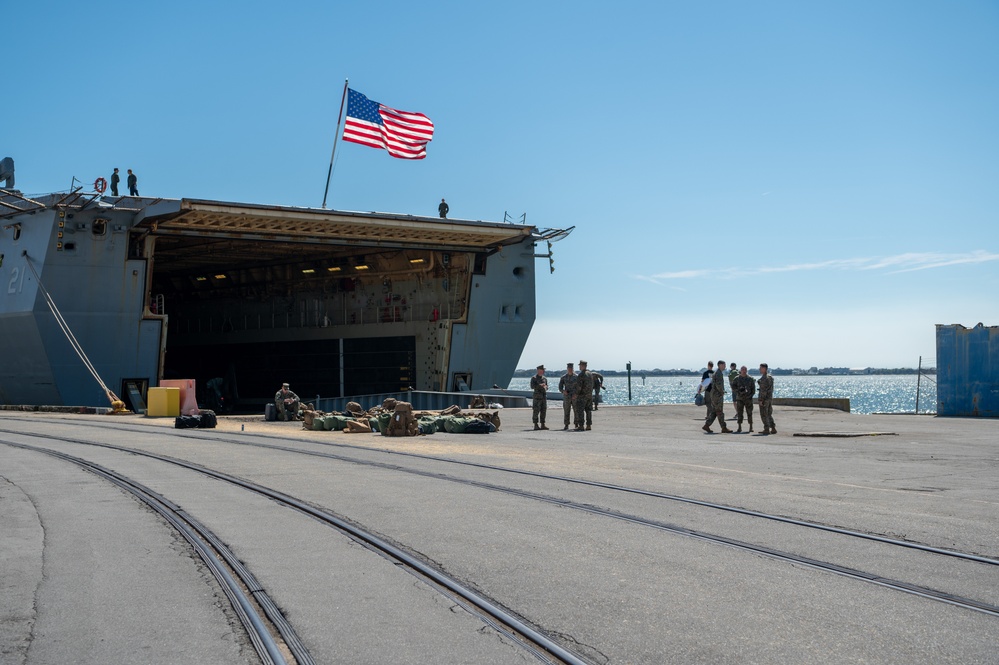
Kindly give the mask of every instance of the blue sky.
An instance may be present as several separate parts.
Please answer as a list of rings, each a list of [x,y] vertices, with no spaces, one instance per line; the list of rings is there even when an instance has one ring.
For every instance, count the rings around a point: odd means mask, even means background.
[[[504,2],[262,3],[17,3],[3,10],[6,60],[0,151],[16,160],[18,187],[28,194],[67,189],[74,176],[87,183],[117,167],[135,169],[144,195],[320,206],[344,81],[379,103],[427,114],[437,126],[426,160],[411,163],[356,144],[339,144],[329,207],[433,215],[444,196],[455,218],[502,220],[505,211],[543,228],[577,228],[555,247],[555,274],[538,259],[538,319],[519,367],[587,359],[594,368],[701,367],[709,357],[775,366],[910,366],[935,355],[934,323],[999,324],[999,4],[991,1],[929,2]]]

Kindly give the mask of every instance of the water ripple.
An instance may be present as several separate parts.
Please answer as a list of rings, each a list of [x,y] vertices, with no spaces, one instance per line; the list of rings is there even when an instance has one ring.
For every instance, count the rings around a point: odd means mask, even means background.
[[[775,376],[775,397],[801,398],[850,398],[851,412],[859,414],[884,413],[912,413],[916,411],[917,375],[859,375],[853,376]],[[692,403],[700,377],[648,377],[644,380],[633,375],[631,383],[631,398],[629,402],[628,377],[606,377],[602,401],[609,405],[636,405]],[[919,381],[919,413],[936,414],[936,385],[932,378],[922,377]],[[510,390],[529,390],[529,378],[514,378],[509,385]],[[557,384],[557,378],[552,383]]]

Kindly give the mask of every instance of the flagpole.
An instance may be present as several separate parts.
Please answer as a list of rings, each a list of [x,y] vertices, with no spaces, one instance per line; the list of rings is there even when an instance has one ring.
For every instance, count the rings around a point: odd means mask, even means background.
[[[334,160],[336,146],[339,136],[339,129],[343,112],[344,103],[347,95],[349,79],[345,79],[345,82],[341,101],[341,105],[337,120],[337,124],[328,172],[327,179],[322,208],[326,209],[326,204],[331,176]]]

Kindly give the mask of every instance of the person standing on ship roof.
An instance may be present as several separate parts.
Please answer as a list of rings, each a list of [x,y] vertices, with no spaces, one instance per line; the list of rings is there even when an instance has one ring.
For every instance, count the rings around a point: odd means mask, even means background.
[[[442,198],[440,203],[438,207],[439,215],[442,219],[446,218],[449,211],[449,207],[444,198]]]
[[[127,184],[129,191],[130,196],[140,196],[137,188],[137,177],[130,168],[128,169]]]
[[[725,392],[725,383],[726,377],[725,373],[726,365],[725,361],[719,359],[714,375],[712,376],[710,398],[712,410],[706,420],[702,429],[708,433],[713,433],[710,426],[716,418],[721,426],[721,433],[731,433],[732,431],[726,426],[723,413]]]
[[[531,378],[530,385],[533,392],[532,407],[532,418],[534,426],[534,430],[545,430],[550,429],[545,425],[547,408],[547,397],[548,383],[547,379],[544,375],[545,369],[544,365],[538,365],[536,375]]]
[[[759,368],[761,376],[758,382],[758,409],[763,428],[761,434],[765,435],[770,434],[776,434],[777,432],[772,414],[772,404],[774,384],[773,378],[769,373],[767,363],[761,363]]]
[[[115,167],[112,175],[110,179],[110,183],[111,195],[115,196],[119,196],[118,187],[120,181],[119,168]]]
[[[563,396],[564,425],[563,431],[568,430],[570,419],[570,413],[573,407],[573,395],[575,394],[578,377],[575,373],[573,363],[567,363],[566,373],[560,379],[558,389]]]

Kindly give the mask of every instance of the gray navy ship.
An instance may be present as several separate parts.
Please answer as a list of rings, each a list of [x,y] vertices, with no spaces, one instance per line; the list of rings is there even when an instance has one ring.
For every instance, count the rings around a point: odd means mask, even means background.
[[[8,158],[0,180],[0,270],[0,403],[10,405],[107,406],[110,391],[132,406],[162,379],[196,379],[202,406],[261,404],[286,381],[302,396],[339,397],[405,390],[458,391],[507,386],[535,321],[535,244],[564,237],[569,231],[540,229],[525,223],[491,222],[201,200],[103,195],[102,186],[28,197],[14,188],[12,164]],[[209,386],[217,400],[203,396]]]

